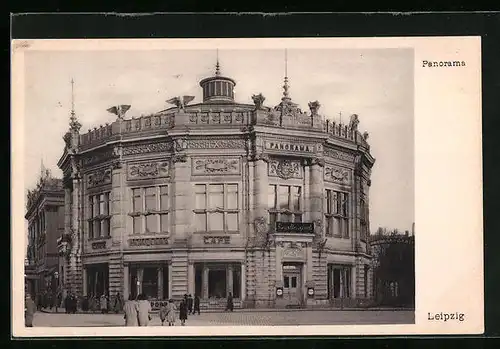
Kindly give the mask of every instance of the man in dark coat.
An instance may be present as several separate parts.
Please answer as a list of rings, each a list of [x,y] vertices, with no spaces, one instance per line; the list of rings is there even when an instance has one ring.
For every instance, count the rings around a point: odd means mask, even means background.
[[[187,300],[188,314],[193,314],[193,299],[191,294],[189,294]]]
[[[185,326],[185,322],[187,319],[187,311],[188,313],[186,298],[188,297],[186,297],[182,299],[179,307],[179,317],[181,321],[181,325],[184,326]]]
[[[233,300],[232,293],[230,292],[227,299],[227,303],[226,310],[230,311],[232,312],[234,307],[233,302]]]
[[[194,315],[197,311],[199,316],[200,314],[200,299],[198,295],[196,294],[195,293],[194,304],[194,308],[193,313]]]

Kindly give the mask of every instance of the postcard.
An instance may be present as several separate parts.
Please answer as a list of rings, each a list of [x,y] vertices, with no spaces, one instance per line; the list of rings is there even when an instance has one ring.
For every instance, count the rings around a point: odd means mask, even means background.
[[[484,330],[481,119],[481,39],[470,37],[186,39],[12,40],[12,329],[15,337],[121,336],[255,336],[481,334]]]

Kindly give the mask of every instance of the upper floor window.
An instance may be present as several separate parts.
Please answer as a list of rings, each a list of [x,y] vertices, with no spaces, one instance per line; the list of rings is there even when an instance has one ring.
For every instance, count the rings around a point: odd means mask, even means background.
[[[349,216],[348,193],[326,189],[325,206],[326,236],[340,237],[349,238]]]
[[[238,184],[195,184],[195,230],[199,232],[212,231],[238,231],[239,224],[238,219],[239,208],[238,201]]]
[[[164,185],[160,186],[154,186],[132,189],[132,201],[133,233],[136,234],[147,233],[163,233],[168,232],[169,228],[168,214],[169,212],[169,203],[168,186]]]
[[[277,221],[286,222],[302,222],[302,190],[302,186],[278,185],[269,185],[268,190],[268,204],[271,230],[275,230],[275,224]]]
[[[110,237],[110,221],[111,217],[110,210],[110,192],[105,192],[95,195],[89,195],[89,209],[90,217],[88,221],[89,233],[89,238]]]

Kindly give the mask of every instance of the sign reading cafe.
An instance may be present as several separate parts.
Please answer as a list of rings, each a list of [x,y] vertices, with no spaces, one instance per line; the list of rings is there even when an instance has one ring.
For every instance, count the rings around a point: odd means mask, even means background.
[[[266,144],[266,149],[273,150],[281,150],[297,152],[306,152],[311,153],[315,151],[314,146],[306,144],[288,143],[271,141],[267,141]]]

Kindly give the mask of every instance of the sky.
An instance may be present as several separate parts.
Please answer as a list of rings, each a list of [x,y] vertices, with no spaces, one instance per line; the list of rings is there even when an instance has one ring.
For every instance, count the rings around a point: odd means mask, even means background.
[[[71,106],[71,79],[74,79],[74,101],[76,113],[82,125],[82,132],[114,121],[116,117],[105,110],[116,104],[132,104],[127,117],[156,112],[167,108],[166,100],[179,95],[192,95],[197,98],[191,103],[201,102],[200,79],[213,75],[217,50],[211,50],[93,51],[26,51],[25,56],[25,151],[24,158],[26,190],[35,187],[40,173],[41,161],[56,176],[63,176],[57,165],[64,148],[63,134],[67,131]],[[306,111],[308,102],[318,100],[321,105],[319,113],[338,122],[341,114],[343,123],[348,123],[349,114],[357,113],[360,120],[359,128],[361,132],[368,131],[372,154],[376,160],[372,173],[372,185],[370,189],[370,228],[373,233],[378,227],[410,231],[414,218],[414,129],[413,50],[406,49],[289,49],[287,53],[287,69],[290,87],[290,98]],[[285,68],[285,50],[219,50],[219,58],[222,74],[236,80],[235,96],[236,102],[253,104],[251,95],[261,93],[265,96],[265,106],[274,106],[280,102]]]

